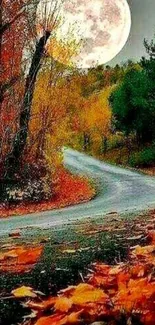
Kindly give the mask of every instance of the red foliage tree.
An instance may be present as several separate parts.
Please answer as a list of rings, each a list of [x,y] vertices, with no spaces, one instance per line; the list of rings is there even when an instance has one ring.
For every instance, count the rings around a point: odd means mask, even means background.
[[[30,1],[18,0],[13,1],[7,0],[0,0],[0,120],[1,118],[0,131],[1,141],[0,145],[1,159],[3,160],[5,155],[10,149],[11,140],[15,131],[17,127],[17,123],[16,123],[19,112],[20,101],[22,88],[19,82],[21,81],[22,73],[22,68],[23,50],[27,37],[30,32],[29,27],[27,23],[27,9],[26,4],[30,4]]]

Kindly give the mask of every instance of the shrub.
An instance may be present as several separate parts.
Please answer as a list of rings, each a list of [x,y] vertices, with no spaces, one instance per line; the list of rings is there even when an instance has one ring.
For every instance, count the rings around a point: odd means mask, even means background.
[[[26,163],[22,169],[22,173],[19,174],[17,178],[3,180],[0,184],[0,191],[1,195],[0,200],[2,202],[14,203],[27,202],[38,202],[43,200],[47,200],[51,198],[53,193],[52,178],[51,174],[43,161],[39,161],[39,163],[37,164]]]
[[[139,152],[132,155],[129,160],[129,164],[133,167],[149,167],[155,165],[155,146],[151,146],[153,147],[146,148]]]
[[[109,136],[108,145],[108,149],[111,149],[109,150],[120,148],[124,146],[125,141],[124,137],[122,133],[117,133],[115,134],[110,137]]]

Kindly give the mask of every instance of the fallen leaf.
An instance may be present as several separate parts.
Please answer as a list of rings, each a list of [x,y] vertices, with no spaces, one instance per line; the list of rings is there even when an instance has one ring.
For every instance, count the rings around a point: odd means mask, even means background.
[[[35,310],[43,310],[41,311],[47,310],[54,306],[55,302],[56,304],[57,297],[49,297],[49,298],[40,302],[29,301],[24,304],[24,306]]]
[[[149,254],[150,253],[151,253],[155,251],[155,246],[153,245],[145,246],[143,247],[138,245],[132,252],[132,254],[139,256],[144,256]]]
[[[58,311],[67,313],[71,308],[73,303],[72,300],[66,297],[58,297],[56,300],[56,302],[54,306],[55,310]]]
[[[52,316],[42,317],[38,319],[36,323],[33,325],[63,325],[65,324],[63,320],[64,318],[64,316],[62,315],[54,315]]]
[[[74,249],[70,249],[66,250],[63,250],[62,253],[71,254],[77,253],[76,252],[76,250]]]
[[[15,272],[17,273],[27,271],[33,268],[34,265],[38,260],[41,255],[43,248],[42,246],[29,247],[21,246],[17,246],[17,247],[11,250],[5,251],[0,253],[0,271],[11,272]]]
[[[22,237],[21,236],[20,230],[14,230],[16,231],[11,231],[13,232],[9,233],[9,237],[16,238]]]
[[[82,305],[91,302],[103,302],[107,301],[108,297],[108,295],[107,294],[103,292],[103,290],[95,288],[91,285],[83,283],[81,283],[76,287],[74,292],[73,293],[71,297],[73,304],[78,305]]]
[[[11,291],[12,294],[17,298],[21,298],[30,297],[34,298],[38,296],[36,294],[31,287],[22,286],[16,289]]]

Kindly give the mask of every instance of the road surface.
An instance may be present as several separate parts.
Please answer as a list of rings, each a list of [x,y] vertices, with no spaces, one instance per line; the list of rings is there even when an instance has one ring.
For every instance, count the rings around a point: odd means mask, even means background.
[[[26,215],[22,216],[10,217],[6,219],[0,219],[0,235],[4,235],[13,230],[21,228],[33,227],[48,228],[64,224],[87,217],[93,217],[102,216],[112,212],[120,212],[118,213],[131,212],[137,210],[142,210],[155,207],[155,178],[133,171],[127,169],[114,166],[100,161],[96,159],[71,149],[64,149],[64,162],[67,168],[79,174],[86,175],[94,179],[98,188],[98,194],[93,200],[89,202],[57,210]]]

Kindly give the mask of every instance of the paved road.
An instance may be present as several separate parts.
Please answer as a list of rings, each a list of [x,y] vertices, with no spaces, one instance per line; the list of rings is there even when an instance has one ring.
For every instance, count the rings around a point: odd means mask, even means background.
[[[67,168],[71,169],[75,172],[89,176],[94,179],[98,187],[99,192],[95,198],[90,202],[62,209],[16,217],[4,219],[0,219],[0,235],[4,235],[14,229],[25,227],[38,227],[45,228],[60,225],[86,217],[94,217],[102,215],[102,216],[114,211],[119,212],[133,211],[146,209],[150,207],[155,207],[155,178],[150,176],[146,176],[140,173],[108,164],[71,149],[64,149],[64,162]]]

